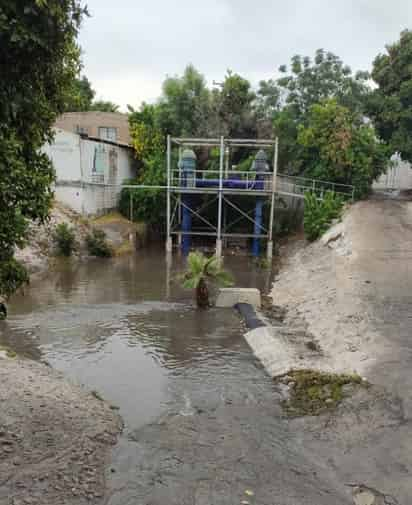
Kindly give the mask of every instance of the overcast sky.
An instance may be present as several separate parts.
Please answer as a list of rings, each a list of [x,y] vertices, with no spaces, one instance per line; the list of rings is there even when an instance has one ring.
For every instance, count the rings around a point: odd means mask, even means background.
[[[369,69],[375,56],[384,50],[384,45],[397,39],[401,30],[412,27],[412,0],[196,0],[86,0],[91,16],[84,22],[79,39],[83,50],[84,73],[91,81],[98,98],[110,100],[125,108],[128,103],[136,107],[144,100],[151,102],[159,96],[162,82],[166,75],[181,74],[188,63],[193,63],[211,84],[213,80],[221,80],[228,68],[249,79],[256,86],[259,80],[274,77],[280,64],[288,63],[293,54],[312,55],[319,47],[334,52],[355,70]]]

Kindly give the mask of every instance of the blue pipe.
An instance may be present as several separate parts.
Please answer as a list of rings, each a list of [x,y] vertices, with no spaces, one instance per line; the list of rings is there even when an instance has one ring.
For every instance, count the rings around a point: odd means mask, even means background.
[[[224,188],[258,190],[264,190],[264,180],[250,180],[252,181],[238,180],[233,178],[231,179],[227,179],[223,181],[223,186]],[[198,187],[219,187],[219,179],[196,179],[195,186]]]
[[[256,201],[255,214],[254,235],[261,234],[262,226],[263,204],[263,199],[257,197]],[[253,239],[252,252],[253,257],[259,257],[260,253],[260,239],[256,237]]]
[[[186,207],[191,208],[191,197],[187,194],[182,196],[182,201],[185,206],[182,206],[182,232],[191,232],[192,226],[192,215],[190,211]],[[191,245],[191,236],[184,234],[182,237],[182,251],[184,255],[188,255],[190,251]]]

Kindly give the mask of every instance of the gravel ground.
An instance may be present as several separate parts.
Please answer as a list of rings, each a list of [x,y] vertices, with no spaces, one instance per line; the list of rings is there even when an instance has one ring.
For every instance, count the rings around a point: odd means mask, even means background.
[[[0,505],[48,505],[98,503],[105,494],[105,473],[111,446],[115,443],[122,426],[120,418],[106,403],[65,381],[62,375],[44,365],[30,361],[0,357]]]

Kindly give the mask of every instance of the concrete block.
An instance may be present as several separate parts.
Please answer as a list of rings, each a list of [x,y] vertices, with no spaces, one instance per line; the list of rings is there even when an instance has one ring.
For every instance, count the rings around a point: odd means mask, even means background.
[[[216,306],[221,308],[232,307],[238,303],[247,303],[259,309],[261,305],[261,295],[259,290],[255,288],[235,288],[221,288],[219,291],[216,303]]]

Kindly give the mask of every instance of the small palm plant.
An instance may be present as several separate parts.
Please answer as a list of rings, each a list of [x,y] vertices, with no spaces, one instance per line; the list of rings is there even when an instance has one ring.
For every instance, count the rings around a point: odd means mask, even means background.
[[[219,261],[216,256],[206,257],[203,253],[195,252],[191,252],[188,257],[187,262],[187,269],[182,278],[182,284],[185,289],[195,289],[197,307],[202,308],[206,308],[210,306],[209,297],[209,285],[213,284],[221,286],[228,286],[233,285],[233,280],[231,275],[220,266]]]

